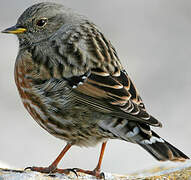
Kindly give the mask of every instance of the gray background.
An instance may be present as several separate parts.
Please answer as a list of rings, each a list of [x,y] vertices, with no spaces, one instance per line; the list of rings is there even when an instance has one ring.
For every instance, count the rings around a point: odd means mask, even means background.
[[[60,2],[86,15],[100,27],[106,36],[110,39],[117,50],[120,58],[136,85],[144,101],[148,111],[163,122],[163,129],[155,129],[159,134],[190,156],[191,143],[190,139],[191,135],[190,100],[191,102],[191,73],[190,69],[191,65],[191,0],[120,0],[99,0],[95,1],[87,0],[62,0],[54,2]],[[48,166],[61,150],[66,143],[53,137],[39,127],[26,111],[21,103],[14,81],[13,75],[14,69],[14,63],[18,48],[18,42],[16,36],[10,35],[0,34],[0,142],[0,160],[19,168],[34,165]],[[127,173],[153,166],[162,165],[165,163],[159,163],[154,159],[145,151],[136,145],[116,140],[108,143],[105,154],[102,169],[106,172]],[[85,148],[73,147],[63,159],[59,166],[63,168],[72,167],[78,167],[90,169],[94,168],[97,162],[100,146],[93,148]],[[26,7],[41,1],[30,0],[21,0],[17,1],[9,0],[0,0],[0,30],[15,24],[16,20]]]

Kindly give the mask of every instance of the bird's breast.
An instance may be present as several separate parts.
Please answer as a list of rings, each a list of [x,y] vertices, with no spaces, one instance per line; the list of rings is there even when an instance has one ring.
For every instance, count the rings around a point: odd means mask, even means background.
[[[35,71],[37,71],[37,68],[33,62],[29,53],[27,52],[23,53],[19,53],[15,65],[15,82],[20,95],[22,101],[24,106],[33,118],[43,127],[45,123],[47,120],[47,115],[43,112],[40,101],[40,97],[36,96],[38,95],[33,92],[33,81],[30,77],[35,75]]]

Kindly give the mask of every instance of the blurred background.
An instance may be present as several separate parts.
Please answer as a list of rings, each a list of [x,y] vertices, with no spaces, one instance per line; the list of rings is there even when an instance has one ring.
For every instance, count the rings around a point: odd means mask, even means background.
[[[85,0],[54,0],[67,6],[87,16],[100,27],[104,33],[111,41],[115,47],[122,62],[136,85],[149,112],[163,123],[163,129],[155,128],[156,132],[176,146],[186,154],[191,157],[191,129],[190,105],[191,99],[191,11],[191,1],[187,0],[114,0],[99,0],[95,1]],[[55,138],[37,125],[24,108],[19,97],[14,81],[14,64],[18,49],[18,41],[16,37],[12,35],[0,34],[0,160],[13,167],[22,168],[29,166],[48,166],[56,157],[65,145],[65,142]],[[102,170],[106,172],[127,173],[164,164],[158,162],[154,159],[145,151],[138,146],[121,141],[114,140],[108,142],[104,158]],[[60,168],[77,167],[88,169],[93,169],[97,163],[100,149],[100,145],[93,148],[84,148],[74,147],[68,152],[59,165]],[[7,0],[0,0],[0,31],[15,24],[17,19],[25,9],[31,5],[41,1],[35,0],[21,0],[17,1]],[[172,162],[172,166],[177,165]]]

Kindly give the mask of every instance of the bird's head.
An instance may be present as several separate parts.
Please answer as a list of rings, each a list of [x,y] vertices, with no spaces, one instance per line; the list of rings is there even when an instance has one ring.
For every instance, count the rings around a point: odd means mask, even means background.
[[[39,3],[32,6],[25,10],[21,16],[19,18],[16,24],[16,25],[13,26],[2,31],[4,33],[16,34],[18,37],[20,44],[20,46],[26,46],[34,43],[39,42],[48,38],[53,34],[62,26],[70,22],[74,22],[76,21],[74,20],[79,18],[77,14],[74,13],[69,9],[59,4],[49,2],[45,2],[43,3]]]

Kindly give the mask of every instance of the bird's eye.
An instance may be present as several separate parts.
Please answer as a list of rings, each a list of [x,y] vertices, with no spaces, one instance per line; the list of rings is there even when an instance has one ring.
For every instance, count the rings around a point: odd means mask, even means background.
[[[48,20],[45,18],[41,18],[43,19],[38,20],[36,23],[37,26],[42,27],[46,25]]]

